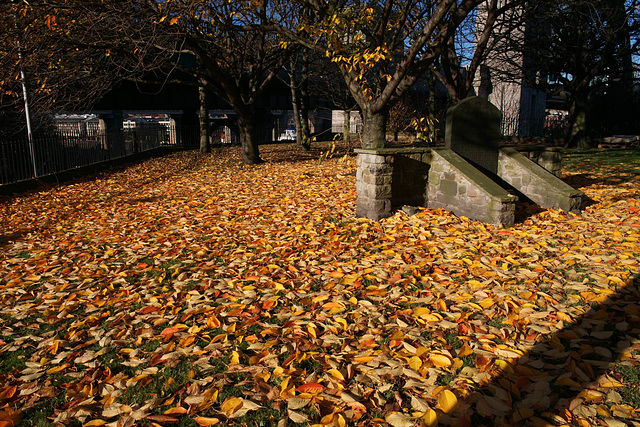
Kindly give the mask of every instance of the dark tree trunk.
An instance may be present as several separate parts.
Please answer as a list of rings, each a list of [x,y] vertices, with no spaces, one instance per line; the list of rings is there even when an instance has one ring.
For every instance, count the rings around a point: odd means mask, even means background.
[[[388,117],[388,112],[385,110],[379,112],[373,113],[370,111],[365,110],[363,113],[363,148],[368,149],[384,148],[386,144],[386,128]]]
[[[250,165],[262,163],[264,161],[260,158],[258,137],[254,111],[255,110],[251,109],[246,111],[236,111],[238,115],[238,125],[241,145],[242,159],[244,163]]]
[[[296,143],[302,147],[304,151],[309,151],[310,147],[309,140],[308,113],[308,93],[307,89],[308,83],[308,68],[306,58],[303,59],[302,74],[300,84],[300,89],[298,89],[298,82],[295,73],[295,60],[292,58],[290,62],[290,69],[289,73],[290,81],[290,89],[291,93],[295,127],[296,131]]]
[[[208,106],[206,93],[205,88],[202,84],[199,88],[199,95],[200,113],[199,120],[200,142],[199,146],[201,153],[210,153],[211,151],[209,125]]]
[[[436,77],[434,73],[429,73],[428,78],[428,85],[429,89],[428,100],[428,109],[429,117],[434,118],[436,117]],[[434,143],[436,138],[436,127],[435,123],[429,128],[429,137],[430,143]]]
[[[566,136],[565,145],[566,148],[577,148],[582,149],[589,148],[589,144],[587,138],[586,115],[588,95],[581,92],[583,91],[576,91],[572,96],[572,100],[570,108],[570,117]]]
[[[304,54],[303,60],[301,80],[300,105],[300,115],[301,125],[300,130],[301,134],[301,144],[304,150],[306,151],[310,149],[309,113],[308,109],[309,103],[309,93],[308,89],[309,73],[309,62],[307,56]]]

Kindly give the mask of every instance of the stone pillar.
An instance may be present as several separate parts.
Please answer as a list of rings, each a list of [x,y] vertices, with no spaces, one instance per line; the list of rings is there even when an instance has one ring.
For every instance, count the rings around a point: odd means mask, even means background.
[[[172,145],[182,145],[183,141],[182,128],[182,112],[177,114],[170,114],[170,140]]]
[[[428,148],[423,147],[419,148],[391,148],[369,149],[356,149],[357,157],[357,203],[356,216],[377,220],[391,216],[394,209],[407,205],[414,206],[425,206],[428,170],[432,151]]]
[[[374,220],[378,220],[392,215],[392,194],[393,156],[380,154],[376,153],[376,150],[355,150],[358,154],[357,161],[356,189],[357,191],[357,202],[356,217],[365,217]]]
[[[102,138],[101,144],[103,149],[108,150],[110,158],[117,157],[124,155],[123,118],[124,114],[122,110],[113,110],[111,111],[102,111],[96,112],[99,120],[99,131]]]

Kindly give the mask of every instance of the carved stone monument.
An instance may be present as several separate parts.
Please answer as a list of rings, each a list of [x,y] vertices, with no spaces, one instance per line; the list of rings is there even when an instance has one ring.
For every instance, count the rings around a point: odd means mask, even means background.
[[[501,115],[500,110],[488,101],[478,97],[470,97],[461,101],[448,110],[446,119],[445,140],[445,147],[450,149],[481,170],[494,174],[498,173],[498,165]]]

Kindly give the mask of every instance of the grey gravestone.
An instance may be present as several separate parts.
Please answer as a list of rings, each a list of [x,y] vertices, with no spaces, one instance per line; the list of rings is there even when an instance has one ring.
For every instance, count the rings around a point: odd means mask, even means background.
[[[459,102],[447,111],[445,138],[445,146],[458,154],[474,165],[497,175],[499,148],[501,114],[499,109],[486,100],[478,97],[470,97]]]

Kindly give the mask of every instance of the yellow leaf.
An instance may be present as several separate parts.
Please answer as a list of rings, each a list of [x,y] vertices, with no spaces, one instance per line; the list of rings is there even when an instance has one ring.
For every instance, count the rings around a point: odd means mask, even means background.
[[[344,381],[345,379],[342,373],[338,370],[334,368],[330,369],[326,372],[328,373],[335,378],[340,379],[338,380]]]
[[[363,364],[368,362],[374,359],[376,357],[370,356],[355,356],[353,359],[354,362]]]
[[[229,416],[238,411],[242,407],[243,403],[243,399],[238,397],[230,397],[223,402],[221,406],[221,411],[225,413],[228,417]]]
[[[324,301],[328,299],[329,297],[330,296],[326,294],[324,295],[320,295],[312,299],[312,303],[314,303]]]
[[[419,357],[415,356],[414,356],[410,358],[409,363],[410,368],[416,371],[418,371],[422,365],[422,361]]]
[[[431,312],[429,308],[425,307],[419,307],[415,309],[412,314],[416,317],[420,317],[424,315],[428,314]]]
[[[99,419],[95,419],[97,420],[92,420],[84,424],[83,423],[83,427],[91,427],[100,426],[106,424],[106,421]]]
[[[308,325],[307,323],[307,330],[310,335],[314,338],[317,338],[316,329],[315,325],[313,323],[309,323]]]
[[[487,309],[494,305],[494,300],[491,298],[485,298],[480,302],[480,306],[485,309]]]
[[[438,396],[438,407],[444,412],[448,414],[452,412],[457,405],[457,399],[455,395],[449,390],[443,390]]]
[[[430,409],[426,411],[422,417],[422,424],[426,427],[434,427],[438,425],[438,420],[437,413],[432,409]]]
[[[228,364],[232,365],[236,365],[239,364],[239,355],[237,351],[232,351],[231,356],[230,363]]]
[[[52,374],[60,372],[70,366],[68,363],[65,363],[65,364],[57,366],[58,367],[53,367],[47,370],[47,374]]]
[[[446,356],[442,354],[431,354],[430,356],[429,354],[429,359],[435,366],[440,367],[447,367],[452,365],[452,361]]]
[[[284,392],[287,388],[289,384],[290,377],[288,376],[281,382],[280,387],[281,387],[281,391]]]
[[[347,321],[343,318],[335,318],[335,321],[340,324],[343,328],[345,330],[347,329],[348,325]]]
[[[473,350],[467,343],[463,344],[461,348],[458,350],[457,357],[461,357],[460,358],[473,354]]]

